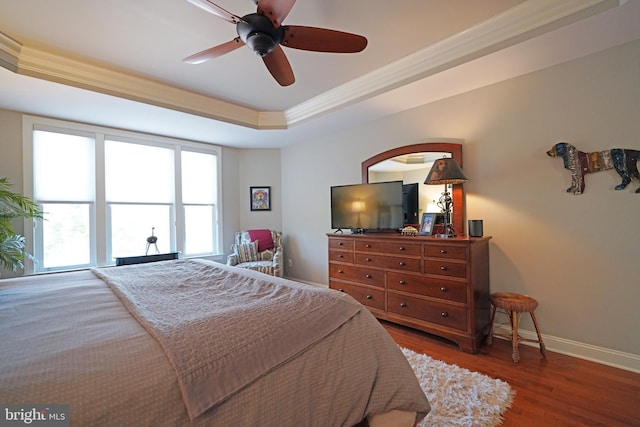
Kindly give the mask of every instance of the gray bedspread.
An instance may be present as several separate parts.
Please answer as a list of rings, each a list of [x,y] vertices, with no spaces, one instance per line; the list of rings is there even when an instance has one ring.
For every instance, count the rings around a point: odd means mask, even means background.
[[[187,410],[192,419],[322,339],[358,313],[362,306],[344,294],[309,286],[293,286],[291,282],[264,275],[243,275],[241,270],[202,260],[180,260],[164,263],[151,263],[115,268],[91,269],[95,274],[109,284],[132,314],[160,344],[175,369]]]
[[[5,404],[31,404],[54,403],[70,405],[70,425],[75,426],[258,426],[262,427],[303,426],[317,427],[353,426],[363,419],[395,409],[417,412],[421,419],[429,410],[429,405],[408,363],[395,343],[367,310],[362,310],[325,337],[192,420],[187,413],[175,371],[160,345],[130,313],[108,286],[89,271],[73,272],[0,280],[0,401]],[[291,282],[292,287],[308,286]]]

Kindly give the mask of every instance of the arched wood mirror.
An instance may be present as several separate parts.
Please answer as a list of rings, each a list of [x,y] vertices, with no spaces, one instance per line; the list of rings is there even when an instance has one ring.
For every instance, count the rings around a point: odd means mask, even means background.
[[[362,162],[362,183],[396,180],[402,179],[405,183],[413,183],[417,182],[421,193],[428,191],[428,195],[420,194],[418,221],[421,217],[421,213],[430,212],[437,212],[431,203],[436,202],[444,190],[444,186],[427,185],[423,184],[434,160],[444,157],[451,157],[455,159],[463,170],[462,145],[457,143],[438,142],[415,144],[395,148],[378,154]],[[451,193],[453,201],[452,223],[458,235],[464,234],[464,201],[463,184],[454,185]]]

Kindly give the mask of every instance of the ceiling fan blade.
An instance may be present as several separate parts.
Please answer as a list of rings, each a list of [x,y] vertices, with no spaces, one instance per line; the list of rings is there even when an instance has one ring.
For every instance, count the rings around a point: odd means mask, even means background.
[[[192,64],[198,64],[207,61],[207,60],[216,58],[232,51],[245,44],[241,41],[240,37],[236,37],[236,38],[230,41],[194,54],[187,57],[183,59],[183,61]]]
[[[200,8],[217,16],[231,23],[236,24],[239,22],[244,22],[242,18],[229,12],[213,3],[207,0],[187,0],[187,1]]]
[[[282,86],[289,86],[295,82],[295,78],[290,64],[282,48],[279,45],[267,55],[262,58],[268,70],[278,83]]]
[[[362,51],[367,45],[367,39],[363,36],[339,31],[321,28],[302,26],[284,26],[285,34],[281,44],[287,47],[311,51],[339,53],[354,53]]]
[[[280,26],[295,4],[295,0],[259,0],[257,8],[257,13],[264,15],[270,19],[276,28]]]

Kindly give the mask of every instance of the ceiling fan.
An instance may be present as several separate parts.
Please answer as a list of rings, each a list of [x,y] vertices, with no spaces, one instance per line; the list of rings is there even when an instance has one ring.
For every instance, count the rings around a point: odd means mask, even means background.
[[[182,60],[188,63],[197,64],[221,56],[245,45],[261,57],[269,72],[281,86],[289,86],[296,81],[290,64],[281,46],[310,51],[338,53],[354,53],[362,51],[367,46],[367,39],[362,36],[344,32],[322,28],[281,24],[293,7],[295,0],[253,0],[257,5],[257,12],[240,17],[229,12],[208,0],[186,0],[191,3],[225,20],[236,25],[238,37],[230,41],[194,54]]]

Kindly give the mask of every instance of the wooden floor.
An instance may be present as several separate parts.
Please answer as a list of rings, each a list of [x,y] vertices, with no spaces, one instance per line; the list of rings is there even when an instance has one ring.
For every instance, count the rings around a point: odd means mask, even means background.
[[[548,351],[546,359],[542,358],[537,347],[520,344],[520,363],[513,363],[511,356],[511,342],[496,338],[492,347],[483,347],[479,353],[474,355],[462,352],[451,342],[411,329],[385,322],[380,322],[399,345],[439,360],[507,381],[516,392],[514,403],[506,413],[503,426],[595,426],[620,427],[640,426],[640,374],[630,372]]]

